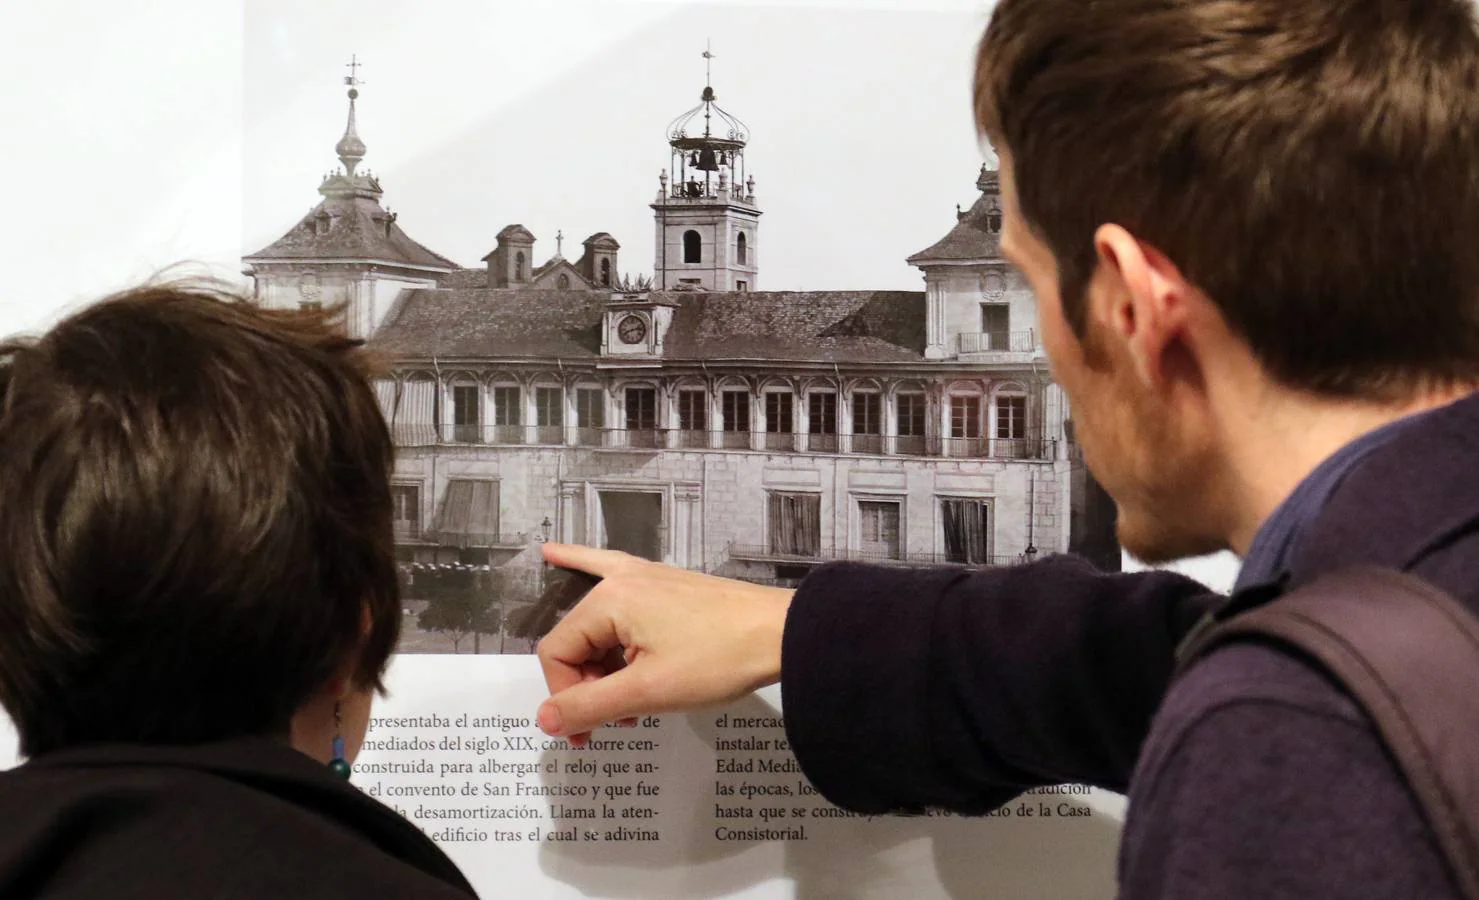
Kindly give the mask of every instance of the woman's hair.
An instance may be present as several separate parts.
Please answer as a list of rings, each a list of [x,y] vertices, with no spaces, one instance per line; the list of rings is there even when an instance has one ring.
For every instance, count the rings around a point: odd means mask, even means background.
[[[24,756],[92,742],[195,743],[246,735],[286,734],[292,714],[316,691],[347,670],[360,686],[382,689],[381,677],[399,636],[401,610],[394,552],[389,478],[394,448],[370,383],[373,362],[361,343],[344,336],[341,310],[288,311],[259,308],[227,286],[210,282],[154,284],[107,298],[65,319],[39,339],[0,343],[0,672],[0,703],[14,720]]]
[[[1115,222],[1158,249],[1207,294],[1275,379],[1316,394],[1396,398],[1433,384],[1479,379],[1479,34],[1470,0],[999,0],[979,49],[973,101],[979,130],[1003,146],[1024,221],[1052,251],[1057,263],[1064,314],[1081,338],[1085,329],[1085,290],[1098,262],[1093,240],[1098,226]]]

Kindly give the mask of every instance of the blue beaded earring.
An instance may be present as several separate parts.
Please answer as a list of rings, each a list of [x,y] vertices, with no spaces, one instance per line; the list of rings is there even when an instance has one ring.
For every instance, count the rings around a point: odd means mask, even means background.
[[[332,740],[332,749],[333,757],[328,765],[332,772],[342,779],[348,780],[352,772],[352,765],[344,758],[344,740],[342,734],[342,716],[340,703],[336,702],[334,709],[335,729],[335,735]]]

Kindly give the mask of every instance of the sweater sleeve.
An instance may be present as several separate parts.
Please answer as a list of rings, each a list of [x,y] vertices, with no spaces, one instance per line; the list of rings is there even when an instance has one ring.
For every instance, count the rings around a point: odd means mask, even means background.
[[[846,809],[875,814],[942,808],[969,814],[993,810],[1031,786],[1075,782],[1123,791],[1171,674],[1176,645],[1202,615],[1225,598],[1192,579],[1166,572],[1104,574],[1077,557],[1058,556],[1015,567],[969,570],[957,568],[908,569],[841,562],[818,567],[803,581],[794,598],[783,637],[781,686],[788,738],[806,775],[826,799]]]

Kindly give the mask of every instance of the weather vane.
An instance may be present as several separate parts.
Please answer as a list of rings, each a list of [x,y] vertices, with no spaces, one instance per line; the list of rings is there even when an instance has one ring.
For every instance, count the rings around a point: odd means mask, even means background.
[[[716,55],[712,53],[711,46],[711,39],[706,39],[706,49],[701,56],[706,60],[706,84],[711,84],[711,61]]]
[[[345,84],[352,87],[363,83],[357,76],[357,69],[363,65],[357,62],[357,54],[352,54],[351,61],[346,67],[351,69],[351,74],[345,77]]]

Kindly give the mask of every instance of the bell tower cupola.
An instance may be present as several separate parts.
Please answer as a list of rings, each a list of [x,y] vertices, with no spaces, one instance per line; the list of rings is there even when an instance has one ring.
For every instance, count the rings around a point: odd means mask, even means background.
[[[749,139],[748,129],[740,120],[718,106],[712,82],[712,50],[706,49],[702,55],[706,64],[706,82],[699,104],[675,119],[668,127],[667,136],[671,154],[670,167],[660,174],[658,196],[652,204],[656,222],[655,288],[659,290],[748,291],[758,290],[758,220],[761,214],[755,198],[755,180],[746,167],[745,153]]]

